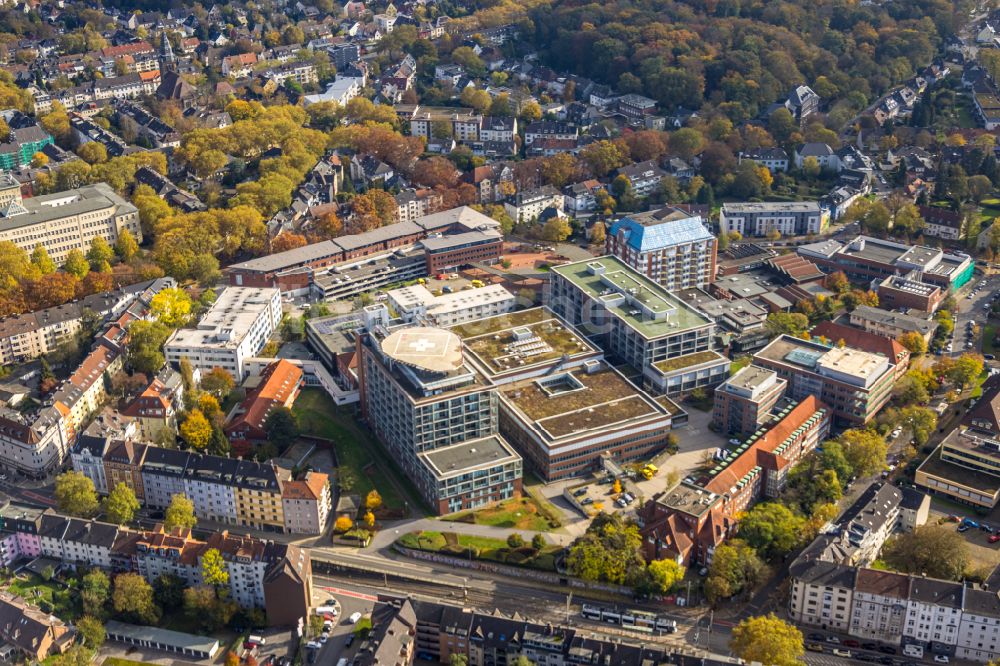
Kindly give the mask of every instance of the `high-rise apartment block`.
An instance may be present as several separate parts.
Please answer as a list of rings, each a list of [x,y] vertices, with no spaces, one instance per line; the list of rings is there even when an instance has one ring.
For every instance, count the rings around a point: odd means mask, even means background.
[[[637,271],[671,291],[692,287],[705,287],[715,279],[717,263],[717,239],[706,227],[700,215],[692,215],[677,208],[665,208],[660,210],[629,215],[612,224],[606,235],[606,251]]]
[[[521,490],[522,460],[497,432],[497,398],[494,386],[466,363],[460,336],[440,328],[414,326],[396,327],[391,331],[378,323],[371,322],[360,353],[359,370],[362,412],[376,434],[437,513],[448,513],[518,496]],[[372,318],[377,306],[365,315]]]

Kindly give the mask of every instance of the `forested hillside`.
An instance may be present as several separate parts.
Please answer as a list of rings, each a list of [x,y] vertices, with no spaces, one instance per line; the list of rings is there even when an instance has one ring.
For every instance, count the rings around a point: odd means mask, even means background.
[[[576,0],[555,0],[532,9],[521,25],[525,37],[539,49],[543,61],[558,70],[572,71],[627,92],[646,94],[670,109],[679,107],[698,108],[709,101],[736,122],[754,116],[785,95],[793,85],[810,84],[825,100],[835,99],[832,121],[846,120],[885,90],[928,64],[943,40],[949,36],[972,4],[967,0],[905,0],[868,5],[850,0],[617,0],[583,3]]]

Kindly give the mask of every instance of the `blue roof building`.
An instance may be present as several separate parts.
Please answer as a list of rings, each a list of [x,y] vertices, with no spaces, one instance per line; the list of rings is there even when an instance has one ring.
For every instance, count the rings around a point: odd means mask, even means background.
[[[612,224],[606,236],[607,251],[669,290],[678,290],[694,287],[704,287],[714,280],[717,260],[717,239],[706,227],[700,215],[693,215],[679,208],[668,207],[660,210],[626,216]]]

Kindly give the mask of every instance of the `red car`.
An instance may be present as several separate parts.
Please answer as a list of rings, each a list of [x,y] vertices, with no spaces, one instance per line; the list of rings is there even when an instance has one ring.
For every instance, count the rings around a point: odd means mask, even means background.
[[[842,642],[845,647],[851,647],[855,648],[860,647],[860,642],[856,640],[852,639],[847,639]]]
[[[988,542],[991,543],[995,543],[999,541],[1000,541],[1000,533],[993,533],[995,534],[991,534],[988,538]]]

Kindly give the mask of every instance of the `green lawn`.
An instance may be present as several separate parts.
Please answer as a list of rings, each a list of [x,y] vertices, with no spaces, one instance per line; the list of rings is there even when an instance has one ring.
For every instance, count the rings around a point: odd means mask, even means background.
[[[515,549],[509,548],[504,540],[493,538],[434,531],[409,532],[398,539],[400,545],[408,548],[448,554],[456,556],[468,556],[470,549],[477,559],[550,571],[555,570],[555,560],[562,550],[562,546],[550,545],[537,552],[529,546]]]
[[[731,362],[730,371],[730,376],[734,375],[740,370],[752,363],[753,357],[748,355],[737,358],[737,359]]]
[[[993,324],[988,324],[983,327],[982,351],[986,354],[995,354],[994,340],[997,332],[997,325]]]
[[[78,616],[79,611],[73,601],[71,592],[55,581],[45,581],[38,576],[29,573],[28,577],[19,577],[12,579],[7,589],[11,593],[21,597],[46,611],[54,614],[64,620],[71,621]]]
[[[994,218],[1000,216],[1000,199],[994,198],[989,199],[984,199],[981,203],[980,221],[992,220]]]
[[[557,519],[554,524],[547,511],[548,507],[543,507],[532,497],[523,497],[504,501],[481,509],[451,515],[443,519],[444,521],[462,522],[506,528],[530,530],[535,531],[546,531],[560,526]]]
[[[354,481],[351,493],[365,497],[370,490],[377,489],[386,508],[400,510],[404,508],[404,499],[397,487],[408,483],[396,469],[385,462],[388,458],[377,441],[357,424],[349,408],[338,407],[322,389],[304,389],[296,401],[293,410],[297,417],[301,430],[305,434],[332,440],[339,464]],[[411,492],[415,498],[420,496]]]
[[[104,666],[158,666],[149,662],[144,662],[115,657],[108,657],[102,662]]]

